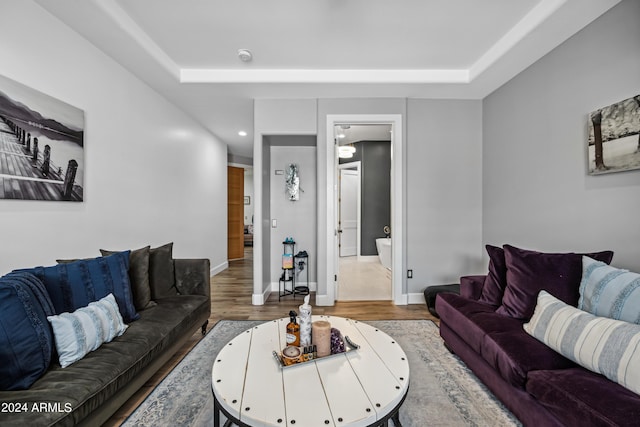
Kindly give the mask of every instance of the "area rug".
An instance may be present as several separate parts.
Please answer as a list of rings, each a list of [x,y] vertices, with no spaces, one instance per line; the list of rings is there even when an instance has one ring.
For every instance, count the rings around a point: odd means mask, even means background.
[[[389,320],[385,321],[365,321],[390,335],[400,344],[408,357],[410,369],[410,386],[407,398],[400,410],[400,421],[404,427],[444,426],[521,426],[518,421],[491,393],[459,359],[447,351],[439,335],[438,328],[433,322],[425,320]],[[217,324],[156,388],[122,425],[126,427],[141,426],[213,426],[213,400],[211,388],[211,369],[214,358],[222,347],[237,335],[263,321],[233,321],[221,320]]]

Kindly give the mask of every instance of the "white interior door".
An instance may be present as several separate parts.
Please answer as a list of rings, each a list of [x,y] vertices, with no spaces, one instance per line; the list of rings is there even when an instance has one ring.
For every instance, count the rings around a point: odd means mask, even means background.
[[[358,210],[359,178],[359,174],[358,170],[340,169],[339,222],[339,257],[353,256],[357,256],[358,228]]]

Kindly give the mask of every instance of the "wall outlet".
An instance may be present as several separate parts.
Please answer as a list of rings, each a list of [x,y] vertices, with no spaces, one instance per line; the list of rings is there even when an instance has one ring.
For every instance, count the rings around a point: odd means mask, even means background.
[[[272,219],[272,228],[277,228],[277,219]]]
[[[407,278],[413,278],[413,271],[414,270],[411,269],[407,270]]]

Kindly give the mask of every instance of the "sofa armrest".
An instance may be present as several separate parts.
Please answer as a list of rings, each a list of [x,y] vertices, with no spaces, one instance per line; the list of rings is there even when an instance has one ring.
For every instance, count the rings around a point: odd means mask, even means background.
[[[478,300],[482,294],[482,290],[486,276],[487,275],[471,275],[469,276],[464,276],[460,277],[460,295],[463,297],[474,300]]]
[[[176,287],[181,295],[197,295],[210,296],[210,259],[174,259],[175,279]]]

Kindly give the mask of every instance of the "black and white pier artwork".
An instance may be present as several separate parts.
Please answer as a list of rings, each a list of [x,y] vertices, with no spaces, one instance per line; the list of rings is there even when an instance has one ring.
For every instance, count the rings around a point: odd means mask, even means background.
[[[588,125],[589,129],[588,144],[588,171],[591,175],[640,169],[640,94],[592,112],[589,116]]]
[[[6,77],[0,75],[0,199],[38,200],[47,201],[83,201],[84,153],[84,111]]]

